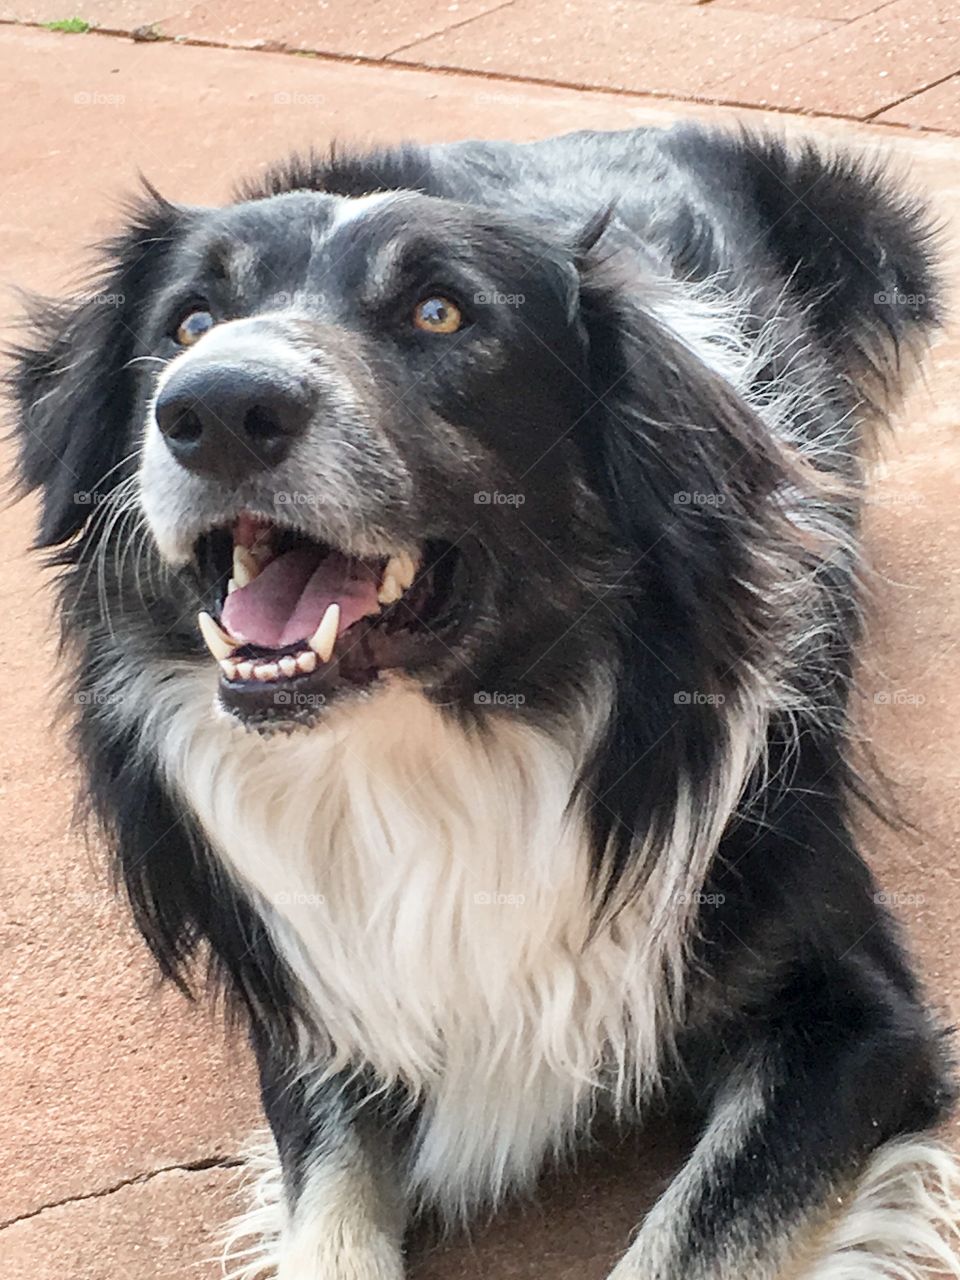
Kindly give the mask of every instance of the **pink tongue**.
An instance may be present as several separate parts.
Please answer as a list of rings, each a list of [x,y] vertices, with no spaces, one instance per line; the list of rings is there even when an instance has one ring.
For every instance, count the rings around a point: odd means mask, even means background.
[[[268,564],[253,581],[228,595],[222,611],[222,621],[227,630],[251,643],[267,648],[281,648],[307,638],[314,634],[331,602],[340,605],[339,634],[363,616],[378,613],[377,583],[373,572],[337,553],[332,553],[319,560],[315,550],[305,547],[282,554]]]

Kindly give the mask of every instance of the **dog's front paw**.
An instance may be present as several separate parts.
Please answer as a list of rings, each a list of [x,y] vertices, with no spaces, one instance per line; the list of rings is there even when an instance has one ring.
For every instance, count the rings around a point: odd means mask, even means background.
[[[276,1280],[403,1280],[405,1270],[401,1251],[393,1239],[379,1232],[341,1229],[325,1232],[322,1238],[311,1231],[309,1240],[301,1236],[281,1251]]]

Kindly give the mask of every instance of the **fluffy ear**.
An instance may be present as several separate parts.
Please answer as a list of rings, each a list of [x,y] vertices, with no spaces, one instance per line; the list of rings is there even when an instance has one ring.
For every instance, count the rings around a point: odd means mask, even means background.
[[[616,704],[605,735],[583,775],[580,797],[589,814],[602,901],[611,902],[618,887],[635,888],[672,857],[681,872],[671,892],[680,897],[710,857],[757,761],[789,662],[788,647],[802,623],[790,611],[810,607],[801,594],[814,575],[820,553],[793,517],[793,508],[819,481],[811,466],[778,441],[736,389],[699,359],[656,315],[656,302],[637,301],[637,287],[621,287],[608,265],[584,272],[582,302],[595,411],[581,424],[580,443],[618,544],[623,570],[604,603],[616,614],[621,666]]]
[[[105,269],[92,287],[74,300],[55,301],[36,298],[28,300],[26,323],[30,338],[13,350],[12,388],[16,406],[17,482],[22,493],[40,488],[43,496],[36,546],[48,547],[65,542],[81,531],[102,494],[101,487],[111,488],[122,477],[112,471],[130,449],[130,415],[139,370],[131,361],[138,353],[139,314],[160,260],[167,253],[183,214],[148,187],[145,198],[131,210],[127,230],[103,246]]]

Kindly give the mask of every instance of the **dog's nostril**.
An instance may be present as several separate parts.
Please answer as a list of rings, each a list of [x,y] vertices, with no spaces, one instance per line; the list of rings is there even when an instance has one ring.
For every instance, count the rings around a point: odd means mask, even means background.
[[[192,409],[187,409],[168,416],[165,421],[161,421],[160,425],[164,435],[169,439],[188,444],[199,441],[203,433],[203,425],[197,413]]]
[[[276,439],[284,434],[283,426],[278,415],[272,410],[260,405],[254,405],[249,408],[244,415],[243,422],[244,431],[251,440],[268,442]]]

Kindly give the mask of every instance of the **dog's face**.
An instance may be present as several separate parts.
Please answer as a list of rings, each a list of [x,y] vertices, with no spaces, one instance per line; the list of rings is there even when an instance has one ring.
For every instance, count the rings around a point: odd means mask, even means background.
[[[37,334],[17,362],[22,481],[44,491],[40,544],[64,546],[66,629],[80,644],[82,684],[106,671],[185,661],[209,673],[222,708],[257,728],[312,725],[335,706],[399,680],[414,681],[436,704],[472,716],[563,716],[616,686],[631,728],[610,724],[625,756],[641,756],[676,716],[677,691],[717,689],[731,680],[761,596],[743,587],[764,563],[743,530],[760,528],[766,496],[783,477],[767,433],[746,404],[664,322],[656,271],[601,218],[578,233],[409,191],[350,196],[296,189],[214,210],[180,208],[152,195],[109,249],[109,271],[98,294],[75,308],[47,304],[36,313]],[[711,507],[677,506],[677,491],[718,493]],[[691,724],[706,714],[698,703],[686,715]]]
[[[220,698],[234,714],[261,723],[304,722],[350,693],[397,675],[410,676],[456,700],[515,693],[481,686],[477,669],[497,642],[536,648],[538,603],[517,590],[518,571],[576,519],[579,497],[568,435],[585,410],[584,347],[571,254],[502,219],[411,193],[353,199],[301,192],[194,216],[182,232],[154,289],[144,336],[148,369],[133,419],[143,424],[139,495],[158,549],[201,596],[199,628],[221,669]]]
[[[128,495],[141,506],[151,536],[146,555],[163,561],[164,573],[144,573],[143,557],[101,557],[112,630],[178,656],[186,649],[219,666],[219,698],[232,713],[259,726],[311,722],[339,700],[400,675],[415,679],[441,700],[477,708],[525,705],[524,673],[561,637],[558,620],[587,607],[577,575],[589,574],[583,525],[592,506],[573,436],[591,404],[574,250],[507,219],[413,193],[388,193],[354,199],[311,192],[296,192],[216,210],[182,212],[169,233],[163,258],[147,272],[123,324],[133,330],[128,387],[112,452],[134,457],[138,478]],[[98,350],[86,355],[91,364],[111,355]],[[156,625],[144,628],[144,606]]]

